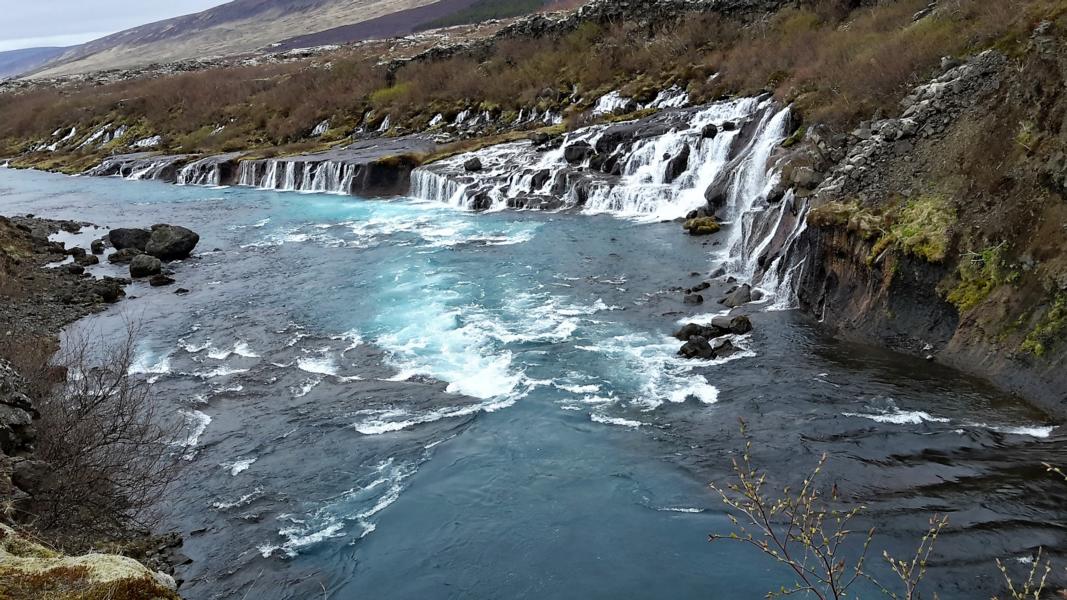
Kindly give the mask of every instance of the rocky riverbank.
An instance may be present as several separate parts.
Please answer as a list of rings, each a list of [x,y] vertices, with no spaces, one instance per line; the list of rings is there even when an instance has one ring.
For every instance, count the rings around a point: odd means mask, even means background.
[[[58,347],[58,335],[70,323],[124,299],[130,279],[106,276],[97,277],[90,272],[101,265],[100,256],[112,257],[118,252],[110,239],[143,238],[147,254],[136,253],[158,263],[157,255],[169,259],[186,257],[196,244],[194,232],[171,226],[157,226],[154,231],[116,230],[109,236],[93,239],[88,248],[54,240],[58,238],[89,239],[99,228],[87,223],[26,217],[0,218],[0,497],[5,508],[0,520],[33,531],[36,508],[56,487],[50,464],[40,460],[36,453],[39,397],[49,388],[40,371]],[[76,551],[102,548],[131,558],[94,554],[72,558],[30,542],[22,533],[0,524],[0,591],[24,593],[44,584],[39,593],[91,588],[96,585],[119,586],[129,585],[152,592],[150,597],[173,598],[177,587],[172,577],[173,565],[187,560],[180,554],[181,538],[175,535],[156,536],[142,530],[112,531],[106,534],[62,530],[41,532],[56,545]]]

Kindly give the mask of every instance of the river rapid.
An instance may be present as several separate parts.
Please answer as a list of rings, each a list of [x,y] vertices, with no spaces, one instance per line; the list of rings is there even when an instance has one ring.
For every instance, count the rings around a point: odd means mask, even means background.
[[[1063,462],[1064,437],[1053,421],[1019,401],[935,364],[826,338],[809,322],[773,300],[744,307],[756,329],[732,341],[745,351],[727,359],[689,362],[674,356],[681,343],[669,336],[681,323],[710,318],[727,283],[713,279],[704,306],[684,306],[680,289],[701,282],[726,259],[724,243],[681,235],[677,223],[651,222],[621,214],[523,211],[473,212],[444,203],[408,198],[378,200],[314,193],[180,186],[0,169],[0,212],[90,221],[111,227],[177,223],[201,233],[196,255],[173,266],[184,296],[137,281],[126,289],[131,298],[74,326],[75,331],[108,338],[120,335],[129,320],[140,324],[135,375],[153,382],[153,395],[170,417],[183,423],[183,477],[160,501],[164,527],[181,531],[191,563],[178,569],[186,598],[757,598],[789,581],[786,570],[740,545],[707,542],[708,533],[729,533],[730,523],[708,482],[728,480],[731,460],[744,445],[737,422],[746,420],[755,458],[777,484],[796,481],[828,453],[827,476],[847,502],[867,505],[862,521],[883,531],[874,548],[906,555],[935,513],[948,515],[951,525],[939,541],[930,580],[942,598],[989,597],[999,588],[995,557],[1023,567],[1039,546],[1064,549],[1065,486],[1045,475],[1041,462]],[[120,269],[104,263],[93,274],[118,274]]]

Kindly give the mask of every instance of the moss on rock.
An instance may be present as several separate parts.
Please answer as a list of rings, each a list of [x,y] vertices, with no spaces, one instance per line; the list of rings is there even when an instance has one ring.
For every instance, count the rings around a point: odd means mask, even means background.
[[[59,600],[180,600],[168,577],[154,573],[133,559],[117,555],[91,554],[75,557],[63,556],[31,540],[7,526],[0,524],[0,598],[7,600],[36,600],[44,598]]]
[[[686,220],[682,228],[691,235],[696,236],[708,235],[717,233],[721,227],[714,217],[699,217]]]

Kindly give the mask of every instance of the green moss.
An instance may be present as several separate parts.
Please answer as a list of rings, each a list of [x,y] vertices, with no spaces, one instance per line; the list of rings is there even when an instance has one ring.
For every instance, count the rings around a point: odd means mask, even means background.
[[[884,232],[885,216],[861,205],[858,201],[844,202],[832,201],[813,208],[808,214],[808,223],[815,226],[824,228],[841,227],[866,239],[872,239]]]
[[[682,228],[691,235],[696,236],[708,235],[716,233],[721,229],[720,224],[712,217],[700,217],[686,220]]]
[[[1028,152],[1033,152],[1038,142],[1038,133],[1035,124],[1030,121],[1024,121],[1019,123],[1019,129],[1015,138],[1016,143]]]
[[[1037,325],[1030,331],[1021,345],[1020,350],[1038,357],[1043,357],[1047,352],[1067,331],[1067,294],[1060,294],[1054,300]]]
[[[1003,255],[1003,244],[987,248],[979,252],[965,253],[961,259],[958,269],[959,283],[947,293],[947,300],[953,304],[962,312],[968,311],[978,305],[996,288],[1017,278],[1017,274],[1007,269]]]
[[[793,147],[803,139],[807,131],[807,126],[802,126],[785,140],[781,144],[782,147],[787,148]]]
[[[932,263],[944,261],[951,239],[951,230],[957,221],[956,210],[947,199],[940,196],[925,196],[910,201],[900,210],[890,231],[894,243],[911,254]]]
[[[369,103],[373,106],[380,108],[391,105],[410,91],[410,83],[404,83],[399,83],[390,87],[379,89],[373,92],[369,96]]]

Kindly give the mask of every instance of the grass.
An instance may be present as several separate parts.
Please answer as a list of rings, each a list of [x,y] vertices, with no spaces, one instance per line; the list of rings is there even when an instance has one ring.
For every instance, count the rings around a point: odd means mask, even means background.
[[[901,209],[887,237],[891,238],[893,243],[905,251],[928,262],[937,263],[945,259],[951,240],[951,231],[957,220],[956,210],[946,198],[939,196],[924,196],[907,202]]]
[[[978,252],[965,253],[961,258],[958,268],[959,283],[947,293],[946,299],[957,307],[961,313],[971,310],[987,298],[992,291],[1004,284],[1017,280],[1018,274],[1008,269],[1004,256],[1004,244],[986,248]]]
[[[338,140],[359,127],[380,123],[387,115],[397,131],[419,129],[437,112],[450,116],[475,106],[499,116],[517,114],[520,109],[582,112],[600,94],[616,88],[640,101],[673,84],[687,89],[696,102],[728,95],[772,91],[808,120],[826,123],[840,131],[879,109],[895,112],[898,100],[917,82],[926,80],[937,68],[942,56],[973,53],[992,46],[1011,48],[1025,43],[1031,25],[1062,7],[1055,0],[955,0],[916,23],[911,15],[927,4],[926,0],[904,0],[856,9],[843,0],[827,0],[784,9],[757,21],[732,20],[715,13],[693,15],[653,28],[639,23],[588,23],[565,35],[499,40],[490,50],[429,61],[412,61],[391,72],[365,50],[347,48],[322,58],[301,62],[232,67],[98,85],[85,85],[0,95],[0,148],[13,155],[64,127],[77,126],[81,137],[105,123],[124,123],[137,130],[127,138],[163,135],[165,151],[207,153],[283,145],[306,140],[315,124],[329,118]],[[572,104],[571,90],[578,90],[579,104]],[[502,121],[495,134],[511,128]]]
[[[1021,345],[1020,350],[1037,357],[1044,357],[1048,351],[1067,331],[1067,293],[1056,296],[1040,321],[1027,335]]]

